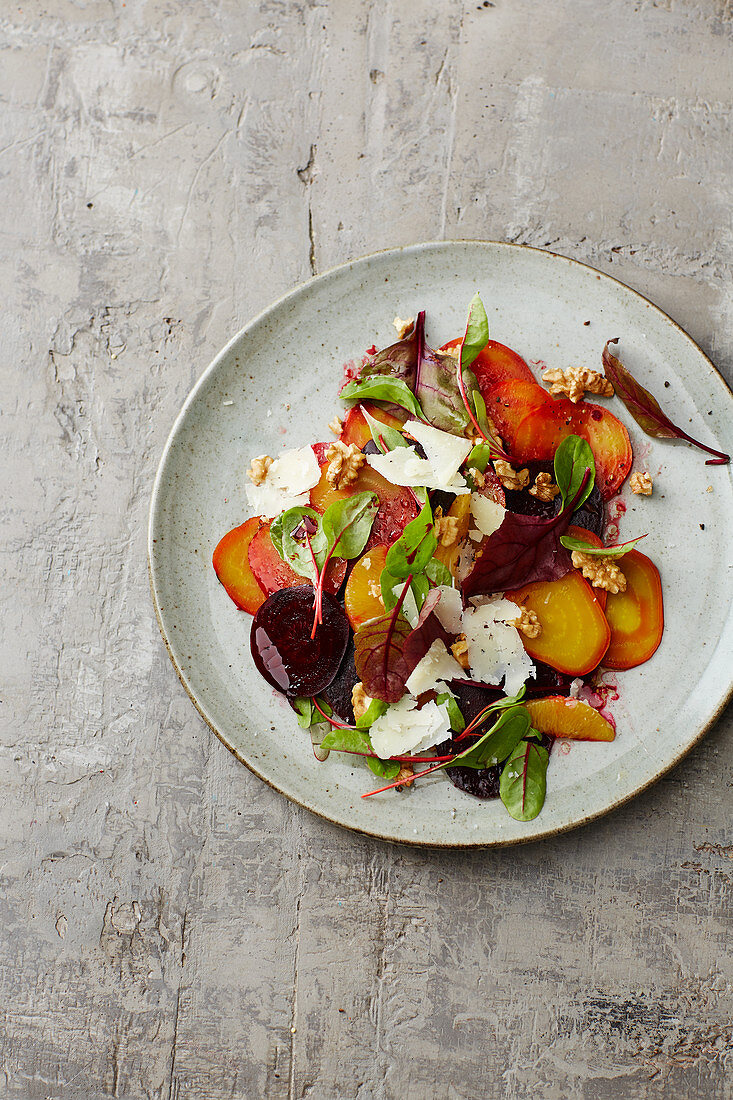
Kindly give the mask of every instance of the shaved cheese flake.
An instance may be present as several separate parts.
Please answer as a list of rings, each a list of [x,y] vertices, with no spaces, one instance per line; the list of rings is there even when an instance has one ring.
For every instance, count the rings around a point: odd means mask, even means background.
[[[467,608],[463,614],[463,631],[466,636],[472,679],[499,686],[504,679],[504,691],[510,695],[515,695],[533,671],[533,662],[524,649],[520,635],[516,628],[508,623],[518,618],[517,605],[500,597],[482,603],[479,607]]]
[[[444,431],[416,420],[408,420],[402,429],[421,444],[438,481],[447,485],[454,481],[461,465],[472,449],[471,441]]]
[[[478,493],[472,493],[470,500],[471,512],[477,527],[486,537],[492,534],[502,525],[506,512],[505,508],[488,497]]]
[[[429,650],[417,665],[406,682],[406,686],[411,695],[418,696],[433,689],[447,690],[446,682],[456,678],[463,678],[465,674],[462,668],[457,661],[447,650],[444,643],[441,639],[436,639],[432,644]]]
[[[440,623],[449,634],[458,634],[463,631],[462,620],[462,601],[460,591],[451,587],[442,585],[435,588],[441,595],[435,609],[435,613]]]
[[[418,754],[430,747],[446,739],[450,730],[450,720],[447,710],[446,704],[427,703],[417,712],[417,700],[410,695],[406,695],[397,703],[390,706],[386,713],[377,719],[370,728],[370,738],[374,751],[380,758],[385,759],[413,752]]]
[[[367,454],[367,463],[392,484],[410,487],[423,487],[443,490],[458,495],[470,492],[464,480],[456,475],[450,484],[443,483],[437,476],[430,462],[420,457],[413,447],[399,447],[385,454]]]
[[[286,451],[272,462],[261,485],[255,485],[248,481],[244,485],[248,501],[256,514],[270,518],[279,515],[282,511],[295,506],[309,504],[309,490],[317,484],[320,478],[320,467],[311,446]]]

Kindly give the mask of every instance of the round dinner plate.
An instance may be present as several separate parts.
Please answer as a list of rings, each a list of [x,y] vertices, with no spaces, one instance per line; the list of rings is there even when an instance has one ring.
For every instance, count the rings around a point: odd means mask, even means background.
[[[162,634],[179,677],[205,721],[237,758],[280,793],[334,823],[384,839],[430,846],[479,847],[528,841],[582,824],[626,802],[674,765],[720,715],[731,692],[733,668],[732,570],[733,520],[731,466],[705,466],[706,454],[681,442],[649,439],[615,398],[608,405],[630,430],[636,469],[647,469],[655,479],[652,497],[636,497],[623,487],[622,540],[648,532],[643,548],[660,569],[665,599],[665,632],[659,649],[647,664],[615,675],[618,697],[611,705],[618,729],[614,743],[558,742],[550,756],[545,807],[533,822],[513,821],[500,801],[480,801],[457,790],[444,775],[431,776],[408,791],[359,797],[375,785],[371,772],[351,757],[333,752],[323,765],[314,758],[309,738],[284,699],[272,691],[255,670],[249,651],[250,616],[236,609],[214,574],[210,557],[222,535],[248,517],[243,481],[250,457],[328,439],[345,361],[360,358],[368,346],[394,343],[393,316],[410,317],[425,308],[429,343],[436,347],[462,332],[470,298],[479,290],[487,310],[492,338],[515,348],[530,364],[601,366],[601,351],[608,337],[619,337],[618,356],[656,397],[669,417],[707,445],[733,452],[733,398],[723,379],[691,339],[666,315],[634,291],[580,263],[545,251],[494,242],[437,242],[377,253],[318,276],[275,303],[238,333],[208,367],[188,397],[168,439],[155,482],[150,514],[149,557],[153,595]]]

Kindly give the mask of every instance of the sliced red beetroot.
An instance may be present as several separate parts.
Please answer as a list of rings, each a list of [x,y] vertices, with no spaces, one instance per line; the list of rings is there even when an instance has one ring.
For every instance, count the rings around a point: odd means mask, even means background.
[[[305,582],[305,578],[296,573],[279,555],[272,542],[270,535],[270,523],[268,522],[259,529],[252,539],[249,545],[248,557],[251,570],[265,594],[269,595],[281,589],[297,586],[302,586]],[[324,587],[324,591],[335,594],[341,586],[347,570],[347,563],[342,559],[334,559],[329,565]]]
[[[322,605],[322,620],[311,639],[314,610],[314,591],[310,584],[276,591],[262,604],[254,618],[251,630],[251,650],[256,668],[272,687],[291,696],[313,696],[325,690],[336,677],[348,644],[350,632],[349,625],[342,607],[331,595],[324,594]]]

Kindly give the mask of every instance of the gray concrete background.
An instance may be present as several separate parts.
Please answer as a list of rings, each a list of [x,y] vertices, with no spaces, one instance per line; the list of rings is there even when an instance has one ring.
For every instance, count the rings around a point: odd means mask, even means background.
[[[733,972],[730,950],[732,712],[672,774],[619,813],[554,841],[488,854],[417,853],[349,835],[292,806],[237,764],[201,722],[168,664],[149,601],[145,551],[148,499],[160,451],[185,394],[216,351],[252,315],[308,275],[376,248],[441,237],[496,238],[545,247],[596,265],[650,296],[684,326],[731,380],[733,336],[731,185],[732,14],[730,0],[501,0],[472,2],[316,0],[5,0],[0,6],[0,214],[3,510],[0,965],[0,1095],[4,1098],[358,1098],[362,1100],[731,1097]]]

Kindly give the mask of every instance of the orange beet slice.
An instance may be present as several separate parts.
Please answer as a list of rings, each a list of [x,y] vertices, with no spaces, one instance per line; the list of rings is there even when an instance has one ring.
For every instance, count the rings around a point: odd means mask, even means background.
[[[248,558],[250,544],[262,525],[260,517],[253,517],[241,525],[229,531],[220,541],[213,552],[212,563],[217,577],[237,607],[253,615],[265,600],[266,595],[251,570]]]
[[[370,585],[375,584],[379,587],[380,576],[384,567],[388,550],[388,546],[375,546],[360,558],[352,570],[346,585],[344,597],[346,613],[352,628],[355,632],[364,622],[384,614],[384,606],[378,596],[370,592]]]
[[[488,415],[512,453],[516,453],[514,441],[517,429],[526,417],[541,410],[552,409],[554,403],[544,389],[535,382],[518,379],[509,379],[491,388],[485,396]]]
[[[488,392],[491,388],[509,379],[516,379],[535,383],[535,379],[526,362],[512,349],[496,341],[489,340],[486,346],[479,354],[470,367],[475,375],[482,395],[486,402]],[[451,350],[460,346],[462,338],[457,338],[443,345],[442,350]]]
[[[611,632],[603,611],[591,587],[577,570],[573,570],[559,580],[534,582],[506,594],[507,598],[535,612],[542,627],[540,635],[532,640],[521,634],[524,647],[529,655],[568,675],[581,677],[596,668],[606,652],[611,638]]]
[[[354,405],[348,412],[345,418],[343,428],[339,438],[346,444],[355,443],[361,449],[373,438],[368,424],[359,405]],[[388,426],[400,428],[402,423],[398,418],[373,404],[364,402],[364,408],[373,418]]]
[[[611,640],[603,661],[604,666],[620,670],[632,668],[649,660],[660,644],[664,626],[664,618],[661,579],[658,571],[650,559],[636,550],[631,550],[620,559],[619,563],[627,581],[626,592],[608,595],[606,614],[611,630]]]
[[[533,727],[542,732],[558,738],[580,740],[610,742],[615,739],[615,729],[601,714],[588,704],[580,700],[557,696],[544,699],[523,701],[522,705],[526,707],[530,714]]]
[[[249,546],[248,556],[250,569],[267,596],[284,588],[300,586],[310,583],[307,579],[297,573],[281,558],[272,542],[270,535],[270,522],[261,527],[253,537]],[[323,590],[334,595],[342,585],[348,564],[342,559],[335,559],[329,564]]]
[[[521,421],[513,426],[513,435],[505,437],[513,453],[519,461],[552,460],[557,447],[567,436],[574,434],[586,439],[592,449],[596,465],[596,483],[605,501],[616,493],[629,473],[633,458],[628,432],[623,424],[606,409],[586,401],[576,405],[563,398],[529,411]]]

